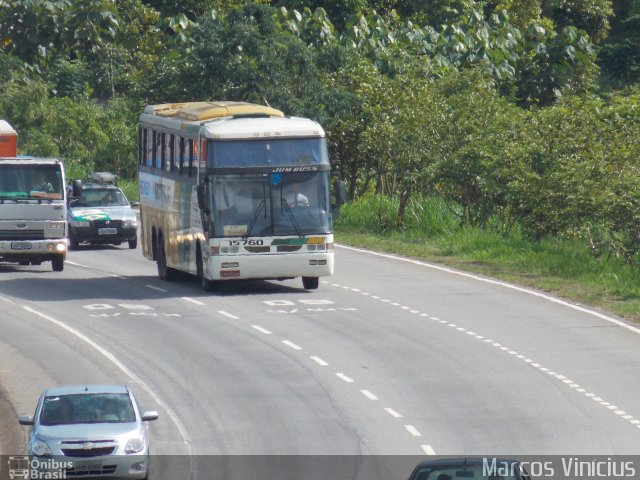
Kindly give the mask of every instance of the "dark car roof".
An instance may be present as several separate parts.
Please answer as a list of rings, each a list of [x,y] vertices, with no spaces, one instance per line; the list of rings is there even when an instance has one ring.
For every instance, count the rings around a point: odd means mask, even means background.
[[[435,467],[458,466],[469,465],[482,465],[484,461],[493,462],[494,458],[497,463],[508,463],[506,464],[518,463],[518,461],[513,459],[508,459],[496,457],[485,456],[483,457],[470,457],[450,458],[446,458],[434,460],[427,460],[420,463],[415,468],[432,466]]]

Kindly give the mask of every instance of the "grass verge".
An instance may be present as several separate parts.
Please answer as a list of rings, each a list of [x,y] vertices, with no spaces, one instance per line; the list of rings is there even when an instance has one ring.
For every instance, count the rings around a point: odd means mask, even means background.
[[[572,301],[614,313],[631,321],[640,322],[640,277],[629,266],[612,258],[594,258],[586,246],[575,240],[551,239],[535,242],[523,237],[517,229],[505,237],[489,229],[461,227],[457,219],[439,199],[434,198],[410,203],[402,228],[397,228],[397,206],[393,200],[380,197],[368,197],[342,207],[340,220],[336,222],[336,241],[344,244],[404,255],[425,260],[535,288]]]

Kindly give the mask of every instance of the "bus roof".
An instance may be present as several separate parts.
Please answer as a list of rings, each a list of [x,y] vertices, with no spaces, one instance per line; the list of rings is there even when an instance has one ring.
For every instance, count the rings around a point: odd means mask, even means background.
[[[194,134],[199,132],[207,137],[217,139],[245,139],[301,137],[324,137],[324,131],[319,124],[309,119],[294,117],[285,117],[283,112],[266,106],[242,102],[221,101],[217,102],[194,102],[152,105],[147,106],[140,118],[140,122]]]
[[[309,119],[296,117],[272,118],[232,118],[221,121],[208,123],[204,128],[206,137],[216,139],[264,139],[269,138],[273,139],[297,137],[324,137],[325,133],[321,126],[316,122]]]
[[[17,133],[7,121],[5,120],[0,119],[0,134],[5,135],[17,135]]]
[[[213,102],[188,102],[168,104],[152,105],[146,107],[144,112],[163,117],[172,117],[187,121],[198,122],[237,115],[259,115],[280,117],[284,116],[283,112],[266,106],[244,102],[222,101],[217,101]]]

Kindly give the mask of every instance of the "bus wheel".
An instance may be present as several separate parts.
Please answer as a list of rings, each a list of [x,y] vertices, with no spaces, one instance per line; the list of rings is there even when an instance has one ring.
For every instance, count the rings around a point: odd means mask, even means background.
[[[304,289],[310,290],[313,289],[317,289],[319,285],[319,277],[302,277],[302,280]]]
[[[63,271],[64,265],[64,257],[61,255],[56,255],[52,260],[52,270],[58,272]]]
[[[202,289],[207,292],[212,292],[218,290],[219,286],[219,282],[207,279],[204,273],[204,264],[201,253],[199,244],[196,252],[197,262],[197,276],[201,283]]]
[[[166,256],[163,239],[164,238],[160,237],[158,243],[157,249],[158,253],[157,265],[158,275],[161,280],[168,281],[172,281],[176,280],[177,276],[177,271],[174,269],[167,266]]]

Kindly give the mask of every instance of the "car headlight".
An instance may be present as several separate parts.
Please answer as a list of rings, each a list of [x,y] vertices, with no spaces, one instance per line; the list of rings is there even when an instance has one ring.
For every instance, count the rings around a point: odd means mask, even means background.
[[[125,228],[126,227],[136,227],[137,225],[137,219],[135,218],[131,219],[125,219],[123,224]]]
[[[90,227],[90,222],[85,220],[70,220],[69,224],[73,227]]]
[[[57,221],[58,222],[48,222],[48,228],[51,229],[64,229],[66,223]]]
[[[125,447],[125,454],[131,454],[138,453],[144,449],[145,444],[143,439],[138,437],[134,437],[128,441]]]
[[[37,439],[35,439],[31,447],[31,454],[38,456],[47,456],[53,454],[45,441]]]

